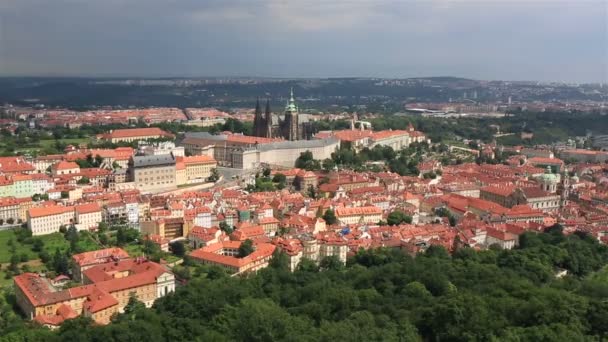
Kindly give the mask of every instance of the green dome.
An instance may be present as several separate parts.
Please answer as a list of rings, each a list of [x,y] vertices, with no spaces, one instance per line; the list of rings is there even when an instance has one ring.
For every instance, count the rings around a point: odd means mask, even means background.
[[[544,183],[558,183],[559,181],[560,180],[558,175],[551,172],[551,167],[547,165],[547,169],[543,175],[542,175],[538,178],[539,180],[540,181]]]

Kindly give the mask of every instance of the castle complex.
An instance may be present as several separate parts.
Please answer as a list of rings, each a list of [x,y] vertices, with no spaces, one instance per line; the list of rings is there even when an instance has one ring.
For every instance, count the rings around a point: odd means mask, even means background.
[[[256,103],[254,122],[254,135],[258,137],[271,138],[276,138],[281,137],[286,140],[293,141],[311,138],[312,132],[308,123],[301,120],[292,89],[290,95],[290,97],[286,105],[283,118],[274,116],[271,111],[269,99],[267,100],[264,114],[263,116],[259,100]]]

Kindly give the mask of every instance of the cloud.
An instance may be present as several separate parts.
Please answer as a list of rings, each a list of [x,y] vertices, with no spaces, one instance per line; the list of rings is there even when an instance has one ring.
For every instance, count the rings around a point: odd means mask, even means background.
[[[370,76],[397,77],[446,74],[487,79],[527,79],[589,81],[608,81],[608,2],[601,0],[510,0],[265,0],[0,0],[0,73],[14,75],[136,75],[145,76],[188,75],[333,76]]]

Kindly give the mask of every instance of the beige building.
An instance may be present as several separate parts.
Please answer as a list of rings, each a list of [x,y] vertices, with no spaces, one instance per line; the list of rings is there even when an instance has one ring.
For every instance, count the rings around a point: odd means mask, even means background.
[[[44,235],[59,232],[60,227],[63,225],[68,225],[74,223],[74,208],[70,206],[52,206],[50,207],[43,207],[31,208],[28,212],[27,224],[32,233],[33,236]]]
[[[102,220],[102,211],[100,206],[96,203],[88,203],[86,204],[76,205],[74,208],[75,216],[75,220],[76,226],[78,230],[87,230],[96,229]]]
[[[192,227],[192,221],[184,221],[183,216],[178,218],[162,218],[157,220],[143,221],[140,224],[142,235],[157,235],[162,238],[166,238],[170,240],[173,240],[178,238],[187,237]]]
[[[186,183],[199,183],[206,182],[211,175],[211,170],[217,167],[217,163],[213,157],[203,155],[197,156],[183,157],[182,161],[185,166],[185,171]]]
[[[175,189],[177,185],[176,180],[176,161],[173,155],[169,154],[164,155],[148,156],[135,156],[129,161],[128,180],[134,182],[137,189],[143,192],[159,192],[159,191]]]
[[[297,158],[304,152],[309,151],[313,154],[313,159],[322,160],[328,158],[340,147],[340,141],[333,137],[324,139],[291,141],[285,141],[278,139],[255,137],[233,134],[212,135],[205,132],[189,132],[183,141],[186,151],[192,154],[203,154],[203,151],[213,151],[213,156],[219,166],[243,169],[252,169],[264,164],[288,167],[293,167]],[[211,144],[212,148],[208,148]]]
[[[108,133],[98,135],[96,139],[107,141],[114,143],[123,142],[131,142],[139,140],[157,139],[164,138],[174,138],[174,135],[164,131],[159,128],[155,127],[150,127],[148,128],[118,129],[118,130],[111,131]]]
[[[51,166],[51,171],[52,175],[56,177],[61,175],[78,174],[80,173],[80,167],[74,162],[61,161]]]
[[[303,259],[307,259],[318,263],[326,257],[334,256],[338,258],[341,262],[345,264],[347,259],[348,246],[346,240],[342,240],[334,237],[330,238],[321,237],[318,239],[311,235],[307,234],[303,234],[295,238],[289,239],[279,238],[273,241],[279,249],[287,255],[289,262],[290,270],[294,271]]]
[[[0,218],[5,224],[10,218],[16,222],[20,217],[20,204],[18,200],[13,197],[6,197],[4,198],[0,198]]]
[[[335,213],[336,217],[341,224],[345,225],[358,224],[373,223],[375,224],[382,220],[382,209],[378,207],[372,206],[367,206],[363,207],[340,207],[336,208]]]

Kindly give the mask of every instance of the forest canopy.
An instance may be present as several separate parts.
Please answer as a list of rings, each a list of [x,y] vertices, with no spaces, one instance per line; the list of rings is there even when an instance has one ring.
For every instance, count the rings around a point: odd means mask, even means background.
[[[231,278],[218,268],[197,265],[189,283],[172,294],[160,299],[151,310],[134,301],[107,326],[92,326],[90,320],[83,318],[68,321],[56,332],[35,327],[8,313],[12,309],[5,301],[0,319],[2,340],[13,341],[163,341],[168,340],[235,341],[432,341],[439,340],[460,341],[483,340],[520,341],[566,341],[599,340],[608,334],[608,283],[604,266],[608,260],[608,248],[585,234],[578,233],[567,236],[557,227],[543,234],[527,233],[521,236],[520,246],[512,251],[492,248],[483,252],[461,247],[451,255],[441,247],[431,246],[426,252],[414,257],[397,250],[382,249],[359,252],[345,265],[325,259],[319,266],[311,262],[303,262],[295,272],[288,272],[285,255],[276,254],[268,268],[246,278]],[[565,277],[556,276],[561,270],[568,270]]]

